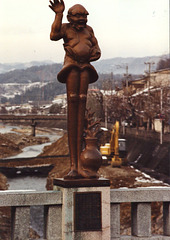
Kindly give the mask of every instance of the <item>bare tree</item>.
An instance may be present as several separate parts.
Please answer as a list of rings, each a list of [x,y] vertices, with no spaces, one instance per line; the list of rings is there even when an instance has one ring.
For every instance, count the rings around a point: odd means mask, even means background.
[[[167,59],[162,59],[158,62],[157,66],[157,70],[165,69],[170,68],[170,58],[165,58]]]
[[[99,118],[101,118],[102,119],[104,115],[103,104],[103,96],[102,92],[98,89],[90,89],[88,90],[87,105],[87,109],[89,109],[93,112],[95,112],[94,117]]]

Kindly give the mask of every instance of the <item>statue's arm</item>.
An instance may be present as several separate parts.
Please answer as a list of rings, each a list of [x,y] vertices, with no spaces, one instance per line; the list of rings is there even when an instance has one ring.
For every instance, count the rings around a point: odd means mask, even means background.
[[[88,26],[91,33],[91,38],[92,46],[91,53],[90,62],[93,61],[94,61],[98,60],[101,56],[101,51],[99,47],[98,42],[95,36],[92,28]]]
[[[51,6],[50,4],[49,6],[55,13],[55,18],[51,28],[50,39],[56,41],[62,38],[63,38],[62,23],[63,14],[65,7],[63,0],[52,0],[54,1],[50,1]]]

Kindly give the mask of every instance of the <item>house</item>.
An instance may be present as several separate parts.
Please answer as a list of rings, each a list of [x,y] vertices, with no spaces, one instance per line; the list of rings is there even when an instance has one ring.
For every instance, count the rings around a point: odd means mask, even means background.
[[[143,110],[142,112],[150,118],[152,118],[153,124],[155,128],[155,130],[159,132],[162,127],[162,123],[164,126],[164,132],[169,132],[170,130],[169,122],[170,116],[170,69],[168,68],[169,69],[164,69],[153,72],[152,72],[146,76],[140,79],[129,81],[128,88],[128,93],[129,91],[131,97],[134,98],[133,102],[139,102],[144,105],[143,106]],[[162,118],[157,116],[164,116],[164,117],[163,120]]]
[[[128,84],[129,88],[128,91],[133,94],[142,90],[147,89],[145,88],[156,87],[168,87],[170,84],[170,68],[166,69],[164,69],[152,72],[143,77],[144,78],[129,81]]]

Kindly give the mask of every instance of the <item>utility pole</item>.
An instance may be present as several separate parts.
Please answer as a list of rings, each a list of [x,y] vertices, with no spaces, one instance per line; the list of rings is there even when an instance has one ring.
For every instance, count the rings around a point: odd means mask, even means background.
[[[108,126],[107,123],[108,117],[107,104],[106,99],[106,95],[105,98],[105,128],[109,127]]]
[[[163,90],[161,87],[160,92],[160,119],[161,123],[160,136],[160,144],[164,143],[163,142],[163,133],[162,120],[162,109],[163,95]]]
[[[151,74],[151,68],[153,64],[154,66],[155,62],[144,62],[145,65],[148,65],[148,71],[145,71],[147,74],[149,78],[148,84],[149,82],[148,86],[149,85],[148,87],[150,91],[151,80],[150,82],[151,78],[150,76]]]
[[[124,75],[126,79],[126,86],[127,96],[128,94],[128,86],[130,85],[128,83],[129,77],[132,75],[128,73],[128,64],[126,64],[126,73]]]
[[[105,84],[103,84],[103,87],[102,87],[104,91],[103,95],[104,99],[104,108],[105,122],[105,127],[106,129],[108,125],[107,124],[108,116],[107,103],[107,90]]]
[[[44,99],[44,79],[43,72],[40,72],[41,80],[41,100],[43,103]]]
[[[112,90],[115,89],[115,84],[113,74],[113,72],[111,72],[110,79],[111,77],[111,82],[113,87]]]
[[[148,87],[148,95],[150,101],[150,94],[151,80],[151,69],[152,65],[156,64],[153,62],[144,62],[145,65],[148,65],[148,71],[145,71],[148,77],[148,85],[147,83]],[[147,130],[149,130],[150,126],[150,118],[148,118],[147,126]]]

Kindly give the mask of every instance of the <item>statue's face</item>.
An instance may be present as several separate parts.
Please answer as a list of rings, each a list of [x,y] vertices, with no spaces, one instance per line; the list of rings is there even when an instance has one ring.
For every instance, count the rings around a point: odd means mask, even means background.
[[[76,13],[75,15],[71,15],[70,18],[71,21],[70,21],[74,26],[75,27],[79,30],[80,30],[86,27],[87,20],[87,16],[86,14]]]
[[[88,12],[87,11],[82,5],[78,4],[74,5],[73,7],[69,9],[67,17],[69,22],[73,25],[73,27],[77,29],[77,30],[81,30],[86,27],[87,19]]]

